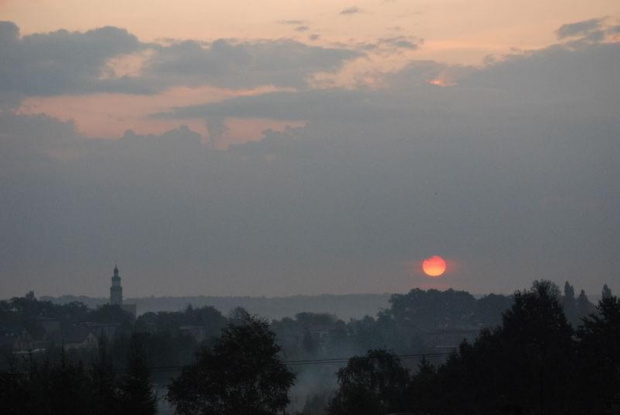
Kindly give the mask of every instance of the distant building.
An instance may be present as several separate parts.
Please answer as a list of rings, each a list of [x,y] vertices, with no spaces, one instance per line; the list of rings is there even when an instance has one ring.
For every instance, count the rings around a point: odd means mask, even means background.
[[[132,315],[135,318],[137,314],[137,304],[123,304],[123,290],[121,284],[121,279],[118,267],[115,265],[112,278],[111,277],[112,284],[110,288],[110,304],[119,306],[125,311]]]
[[[98,338],[90,327],[83,325],[76,325],[67,330],[63,337],[63,346],[65,350],[78,349],[94,349],[98,348]]]
[[[114,338],[121,323],[103,323],[91,322],[87,322],[82,324],[82,326],[87,327],[97,338],[104,337],[109,339]]]
[[[111,279],[112,285],[110,288],[110,304],[115,305],[122,306],[123,300],[121,281],[121,277],[120,277],[118,268],[116,265],[114,269],[114,274]]]

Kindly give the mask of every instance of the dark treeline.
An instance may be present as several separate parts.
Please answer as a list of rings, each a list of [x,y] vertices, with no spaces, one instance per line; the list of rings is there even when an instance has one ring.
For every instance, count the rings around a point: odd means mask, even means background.
[[[215,379],[198,390],[223,397],[236,393],[249,398],[247,413],[279,413],[285,410],[302,415],[359,413],[363,414],[412,413],[416,414],[569,413],[605,413],[618,390],[618,303],[606,286],[598,309],[566,282],[563,295],[553,283],[539,282],[530,290],[507,296],[493,294],[477,299],[465,291],[415,290],[390,297],[390,306],[376,315],[345,322],[330,314],[306,312],[267,323],[238,308],[226,317],[213,307],[189,307],[179,312],[147,312],[136,319],[116,306],[104,305],[91,309],[78,302],[60,305],[37,300],[33,294],[0,302],[1,368],[0,398],[16,413],[78,413],[86,407],[92,413],[153,413],[156,401],[153,385],[164,391],[158,398],[167,397],[179,413],[242,413],[244,406],[235,399],[235,411],[225,410],[227,404],[214,404],[208,396],[195,401],[197,394],[183,393],[199,379]],[[246,380],[254,379],[268,391],[279,391],[270,402]],[[302,362],[277,376],[266,376],[279,367],[277,361]],[[398,355],[425,354],[429,356],[418,365]],[[353,356],[348,363],[321,365],[323,360]],[[265,354],[248,359],[260,343]],[[452,352],[450,357],[431,361],[430,356]],[[268,382],[275,378],[283,380],[277,388]],[[232,376],[224,388],[219,380]],[[249,332],[239,327],[254,327]],[[131,403],[140,405],[128,410]]]
[[[125,369],[121,372],[117,372],[110,358],[105,336],[100,339],[97,347],[98,353],[92,357],[87,365],[83,361],[71,359],[62,347],[58,352],[57,359],[53,360],[48,356],[43,359],[38,359],[32,354],[21,360],[14,357],[8,359],[8,370],[0,372],[0,396],[4,413],[24,415],[53,415],[58,414],[75,415],[87,413],[98,415],[116,414],[125,415],[151,415],[156,413],[157,399],[152,385],[149,368],[146,361],[144,348],[146,339],[142,336],[135,334],[130,337],[128,352],[125,358]]]
[[[361,318],[367,315],[374,315],[380,310],[388,307],[391,294],[349,294],[343,295],[323,294],[321,295],[300,295],[280,297],[219,296],[176,296],[126,298],[126,302],[136,304],[140,313],[167,311],[178,311],[183,309],[189,304],[198,307],[210,306],[226,314],[240,306],[253,314],[259,315],[270,320],[293,316],[298,313],[302,312],[325,313],[334,314],[347,321],[352,318]],[[41,300],[50,301],[56,304],[67,304],[73,302],[80,302],[93,309],[107,303],[110,299],[102,297],[93,297],[64,295],[59,297],[41,296]]]
[[[413,289],[408,294],[393,294],[390,299],[390,307],[381,311],[374,317],[369,316],[345,322],[330,314],[318,313],[299,313],[293,318],[285,318],[273,321],[271,327],[289,359],[324,358],[348,356],[365,352],[371,349],[388,349],[398,354],[429,353],[453,350],[465,339],[471,342],[476,339],[481,329],[494,327],[502,323],[502,314],[513,305],[514,297],[492,294],[477,299],[469,293],[450,289],[445,291]],[[573,286],[566,282],[564,296],[558,291],[557,296],[570,316],[569,323],[577,328],[582,318],[597,310],[583,292],[575,299]]]
[[[574,329],[566,319],[558,289],[552,284],[544,281],[535,283],[531,290],[515,293],[513,306],[503,314],[501,325],[491,329],[484,329],[473,343],[463,342],[444,364],[435,366],[424,360],[415,374],[411,375],[394,354],[381,350],[370,351],[365,355],[351,359],[346,367],[338,371],[338,391],[328,405],[327,415],[359,414],[364,415],[399,413],[438,415],[454,414],[620,414],[620,303],[606,287],[596,312],[584,318],[578,328]]]

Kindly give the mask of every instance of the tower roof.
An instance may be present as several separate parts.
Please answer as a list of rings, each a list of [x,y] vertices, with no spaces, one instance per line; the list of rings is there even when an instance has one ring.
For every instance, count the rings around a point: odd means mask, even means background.
[[[120,281],[119,269],[115,264],[114,273],[112,277],[112,280],[115,281]]]

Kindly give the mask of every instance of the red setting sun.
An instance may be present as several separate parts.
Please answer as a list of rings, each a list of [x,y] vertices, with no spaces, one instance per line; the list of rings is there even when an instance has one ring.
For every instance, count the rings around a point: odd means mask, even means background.
[[[446,262],[442,257],[438,256],[432,256],[424,260],[422,264],[422,268],[425,274],[431,277],[439,277],[445,273],[446,269]]]

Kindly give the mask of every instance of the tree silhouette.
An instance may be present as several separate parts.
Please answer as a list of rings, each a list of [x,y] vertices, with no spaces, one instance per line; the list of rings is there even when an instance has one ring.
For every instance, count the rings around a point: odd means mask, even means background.
[[[620,302],[617,297],[611,296],[602,299],[599,303],[597,308],[598,312],[583,319],[583,325],[578,331],[579,341],[579,375],[577,379],[579,386],[577,390],[580,407],[585,411],[602,412],[606,409],[606,405],[614,398],[620,397]]]
[[[579,323],[579,318],[577,310],[575,295],[574,287],[566,281],[564,287],[564,295],[562,298],[562,303],[565,315],[568,321],[575,326]]]
[[[596,312],[596,306],[590,302],[584,290],[581,290],[580,294],[577,300],[577,305],[579,317],[585,317],[592,313]]]
[[[142,340],[138,334],[133,334],[131,338],[130,345],[129,355],[127,359],[127,368],[120,381],[119,394],[120,403],[119,405],[120,409],[118,413],[130,415],[152,415],[156,413],[156,406],[157,400],[153,390],[150,378],[150,371],[148,367],[144,353],[144,347],[141,343]]]
[[[294,375],[279,358],[280,347],[275,343],[275,335],[270,331],[267,322],[251,316],[243,310],[236,310],[233,323],[223,330],[221,338],[217,340],[213,348],[204,347],[198,352],[196,363],[184,369],[181,375],[170,384],[167,398],[176,408],[177,413],[184,415],[204,414],[221,415],[264,415],[282,412],[289,403],[287,394],[294,381]]]
[[[8,371],[0,371],[0,401],[3,407],[3,413],[10,415],[22,415],[27,413],[25,403],[31,398],[28,394],[27,385],[29,379],[24,376],[19,376],[18,371],[17,362],[13,355],[9,355]]]
[[[329,405],[327,413],[331,415],[346,415],[350,414],[365,415],[381,415],[392,412],[403,412],[407,406],[406,392],[409,380],[409,374],[407,369],[403,367],[398,357],[384,350],[371,350],[364,356],[357,356],[350,359],[346,367],[339,370],[337,374],[339,388],[335,396]]]
[[[436,405],[438,413],[459,413],[480,414],[521,412],[526,413],[571,414],[571,391],[574,356],[573,332],[565,317],[559,299],[559,290],[554,284],[547,281],[537,281],[529,291],[516,291],[512,308],[504,313],[502,325],[493,331],[484,329],[473,345],[462,343],[457,354],[450,357],[445,365],[439,368],[438,373],[441,390]]]
[[[574,300],[575,294],[574,287],[571,285],[570,285],[568,281],[566,281],[564,287],[564,297],[566,297],[568,299]]]
[[[92,397],[93,401],[90,410],[92,414],[99,415],[105,415],[117,412],[119,406],[118,401],[117,378],[111,361],[109,355],[107,338],[103,336],[99,339],[98,345],[97,356],[92,360],[91,369],[89,375],[92,388]]]
[[[412,378],[408,389],[409,409],[415,413],[430,413],[433,408],[437,406],[435,402],[438,396],[437,369],[434,365],[432,365],[424,356],[419,364],[418,371]]]

